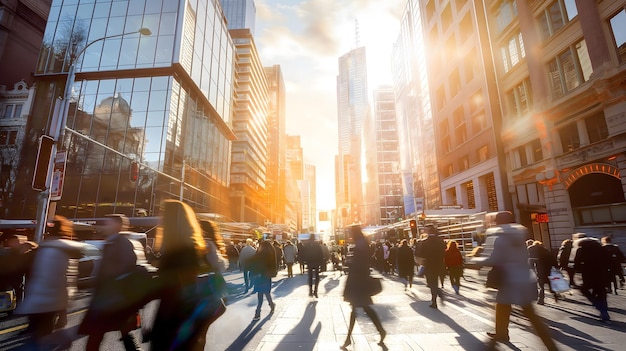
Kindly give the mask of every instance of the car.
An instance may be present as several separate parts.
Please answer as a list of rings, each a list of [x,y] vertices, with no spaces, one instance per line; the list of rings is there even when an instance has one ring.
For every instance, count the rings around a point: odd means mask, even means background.
[[[0,313],[5,313],[10,316],[16,308],[16,295],[14,289],[0,290]]]
[[[92,240],[82,243],[81,256],[78,262],[78,270],[77,289],[86,289],[92,287],[95,282],[95,277],[98,271],[102,258],[102,250],[104,246],[104,240]]]

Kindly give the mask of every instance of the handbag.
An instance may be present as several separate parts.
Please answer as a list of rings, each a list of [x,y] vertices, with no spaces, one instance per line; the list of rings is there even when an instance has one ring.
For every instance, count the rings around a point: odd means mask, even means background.
[[[553,267],[548,277],[550,285],[551,291],[556,293],[560,293],[569,291],[569,284],[558,270]]]
[[[487,288],[499,289],[502,285],[504,280],[504,272],[502,268],[498,266],[495,266],[488,272],[486,282],[485,284]]]
[[[90,307],[99,315],[108,317],[122,315],[135,312],[142,307],[148,302],[155,298],[156,293],[159,288],[159,280],[152,276],[144,266],[136,266],[136,268],[130,272],[121,275],[101,286]]]
[[[373,277],[369,276],[368,278],[368,282],[367,287],[369,296],[373,296],[378,294],[382,291],[382,287],[381,278]]]

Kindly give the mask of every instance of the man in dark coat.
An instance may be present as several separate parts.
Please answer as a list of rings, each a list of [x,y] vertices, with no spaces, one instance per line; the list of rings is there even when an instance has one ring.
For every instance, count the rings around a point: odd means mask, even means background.
[[[438,279],[442,271],[443,272],[445,267],[444,263],[445,249],[445,244],[438,231],[434,226],[430,225],[425,228],[428,236],[422,243],[421,254],[424,259],[425,274],[427,283],[431,291],[431,308],[437,308],[437,295],[443,300],[443,295],[439,288]]]
[[[625,282],[622,265],[625,259],[624,255],[621,250],[617,245],[612,243],[612,240],[610,236],[606,236],[602,238],[602,244],[605,251],[609,256],[611,261],[611,269],[610,282],[613,284],[614,292],[617,296],[617,284],[616,277],[618,277],[620,281],[620,287],[623,287]]]
[[[314,234],[311,234],[310,239],[304,243],[302,251],[303,259],[307,266],[308,272],[309,296],[313,296],[318,297],[319,275],[321,267],[324,263],[324,255],[320,244],[316,242]]]
[[[594,238],[582,238],[578,244],[579,248],[577,249],[574,262],[576,270],[582,273],[583,283],[580,289],[583,294],[593,305],[600,313],[600,319],[604,322],[611,320],[608,313],[607,292],[607,286],[610,280],[610,258],[606,253],[598,239]]]
[[[544,247],[542,241],[534,241],[530,240],[532,243],[528,246],[529,260],[531,267],[535,271],[537,278],[537,282],[539,289],[539,293],[537,302],[540,306],[544,304],[545,290],[545,284],[549,284],[549,276],[552,268],[557,266],[556,260],[552,255],[549,250]],[[554,293],[555,302],[558,301],[558,294]]]

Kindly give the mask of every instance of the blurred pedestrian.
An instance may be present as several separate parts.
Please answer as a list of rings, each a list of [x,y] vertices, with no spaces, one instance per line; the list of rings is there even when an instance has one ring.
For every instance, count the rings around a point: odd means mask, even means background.
[[[415,265],[414,254],[406,239],[403,239],[400,244],[400,246],[397,251],[398,271],[399,277],[405,280],[405,291],[407,287],[412,288],[413,277],[415,270]]]
[[[324,263],[324,254],[321,246],[315,239],[315,235],[310,233],[310,238],[305,242],[302,250],[303,252],[303,258],[307,264],[308,274],[309,296],[313,296],[318,297],[318,289],[320,277],[320,272],[321,268]]]
[[[437,309],[437,297],[439,296],[442,302],[445,300],[443,294],[439,288],[438,281],[439,277],[443,274],[445,275],[445,266],[444,259],[446,246],[437,229],[432,225],[425,226],[428,235],[422,244],[421,250],[424,263],[426,280],[431,292],[431,303],[429,307]]]
[[[450,277],[450,282],[452,287],[456,294],[460,294],[460,290],[461,278],[463,274],[463,258],[455,240],[451,240],[447,242],[447,246],[444,257],[444,260],[446,268]]]
[[[556,303],[558,300],[558,294],[552,291],[549,280],[549,276],[552,268],[557,266],[557,262],[548,249],[544,247],[542,242],[530,240],[530,245],[528,246],[529,262],[536,275],[537,283],[539,290],[537,304],[544,305],[545,301],[545,285],[547,284],[554,297]]]
[[[247,293],[252,286],[252,282],[250,277],[251,275],[251,268],[249,260],[256,253],[256,249],[253,244],[253,240],[249,238],[246,240],[246,244],[241,250],[239,257],[239,264],[240,268],[243,273],[245,289],[244,293]]]
[[[508,328],[513,304],[521,306],[523,312],[548,350],[557,350],[556,346],[550,335],[549,330],[535,311],[532,303],[537,297],[536,278],[528,265],[528,251],[525,244],[527,233],[526,228],[514,222],[513,213],[506,211],[501,211],[495,217],[496,226],[488,229],[487,234],[496,236],[491,255],[485,259],[476,259],[480,264],[493,267],[497,267],[503,272],[502,281],[496,296],[495,321],[495,332],[487,332],[488,336],[492,338],[491,347],[495,347],[495,342],[509,342],[509,336]]]
[[[297,250],[295,245],[289,240],[288,239],[283,248],[283,250],[284,260],[287,268],[288,278],[294,277],[293,276],[293,264],[295,263],[297,254]]]
[[[611,262],[609,257],[599,241],[595,238],[587,237],[579,239],[574,261],[575,269],[581,273],[583,282],[580,288],[581,293],[585,296],[600,313],[600,320],[604,322],[610,321],[610,317],[608,313],[607,288],[610,282],[611,274]]]
[[[122,306],[117,306],[118,313],[112,314],[104,313],[96,306],[109,298],[110,288],[117,278],[134,271],[137,267],[137,258],[133,245],[127,237],[118,233],[128,230],[129,222],[128,218],[122,214],[108,215],[103,229],[103,233],[107,236],[102,253],[102,259],[96,274],[94,288],[90,305],[79,328],[79,333],[88,335],[86,351],[95,351],[99,350],[100,345],[106,332],[120,330],[122,337],[121,337],[125,350],[141,350],[140,342],[136,338],[132,331],[138,328],[138,309]]]
[[[23,300],[24,292],[25,277],[31,269],[38,244],[34,242],[28,241],[20,242],[20,240],[15,234],[5,233],[0,236],[0,290],[7,290],[14,289],[16,296],[16,302],[19,304]]]
[[[283,252],[281,244],[278,241],[274,240],[272,244],[273,244],[274,250],[276,257],[277,270],[281,270],[283,267]]]
[[[229,270],[231,271],[236,269],[237,268],[237,264],[239,260],[239,252],[236,245],[229,241],[226,245],[226,254],[229,262],[228,269]]]
[[[327,265],[331,258],[331,254],[330,250],[325,243],[320,243],[320,246],[322,250],[323,254],[323,261],[321,267],[320,265],[320,270],[321,272],[325,272],[327,269]]]
[[[76,291],[76,283],[78,272],[78,260],[81,256],[82,243],[72,241],[73,235],[72,222],[57,214],[53,220],[43,241],[39,244],[30,273],[26,282],[25,297],[23,303],[17,306],[15,314],[28,315],[29,323],[27,332],[33,332],[33,341],[36,347],[40,347],[44,337],[52,333],[55,328],[63,328],[67,322],[67,309],[69,300]]]
[[[560,268],[566,272],[568,276],[570,287],[576,286],[574,278],[576,272],[573,266],[573,262],[570,262],[570,256],[573,245],[573,239],[566,239],[562,241],[557,254],[557,260]]]
[[[155,246],[161,255],[159,260],[158,271],[159,279],[163,287],[159,294],[160,302],[152,329],[147,336],[151,343],[151,351],[166,350],[204,350],[206,325],[224,312],[225,307],[221,301],[213,296],[207,297],[204,293],[204,286],[198,275],[207,273],[209,269],[207,245],[203,236],[202,229],[191,207],[181,201],[167,200],[163,204],[163,214],[161,226],[157,232]]]
[[[617,296],[617,281],[616,276],[620,282],[620,287],[624,287],[625,280],[623,272],[622,264],[625,260],[625,257],[623,253],[617,245],[612,243],[612,240],[610,236],[605,236],[601,239],[602,241],[603,247],[609,256],[611,260],[610,277],[610,281],[613,285],[614,292]]]
[[[298,241],[297,245],[296,243],[297,253],[298,251],[297,257],[297,261],[299,264],[301,275],[303,275],[305,271],[305,261],[304,257],[303,250],[302,250],[304,246],[302,241]]]
[[[254,290],[257,294],[257,306],[253,320],[259,320],[264,297],[266,298],[270,307],[270,314],[273,314],[275,310],[275,304],[272,299],[271,294],[271,278],[276,276],[277,272],[277,267],[276,256],[272,243],[266,240],[262,240],[255,254],[250,260],[252,273],[252,278],[254,286]]]
[[[367,287],[368,281],[370,278],[370,264],[371,254],[367,239],[362,232],[361,227],[357,225],[350,226],[350,236],[354,241],[354,255],[351,263],[349,266],[349,273],[346,282],[344,293],[344,299],[352,305],[347,336],[341,348],[344,351],[351,343],[351,335],[356,322],[356,308],[362,308],[374,324],[380,335],[379,345],[384,345],[384,341],[386,334],[379,317],[375,311],[371,306],[373,302]]]

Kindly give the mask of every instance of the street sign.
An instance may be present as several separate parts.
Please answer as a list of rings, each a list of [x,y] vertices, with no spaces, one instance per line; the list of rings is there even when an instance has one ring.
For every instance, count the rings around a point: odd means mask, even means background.
[[[59,151],[56,155],[54,166],[53,176],[51,186],[51,201],[57,201],[61,199],[62,195],[63,188],[63,184],[65,172],[66,159],[67,151]]]

